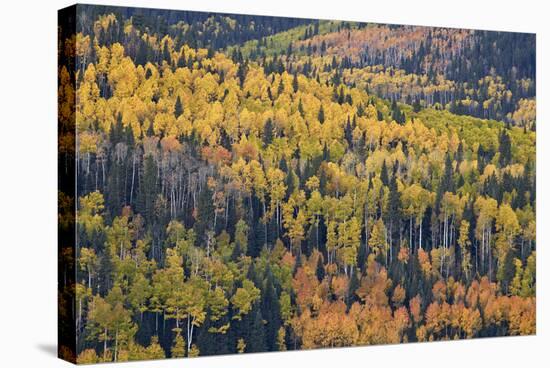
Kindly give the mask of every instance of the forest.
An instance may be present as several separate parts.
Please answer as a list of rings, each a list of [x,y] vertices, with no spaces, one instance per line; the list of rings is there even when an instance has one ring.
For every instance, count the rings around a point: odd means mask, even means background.
[[[532,334],[536,332],[536,170],[535,37],[530,34],[237,15],[109,7],[83,5],[78,8],[75,34],[59,29],[59,113],[60,151],[73,153],[76,177],[76,196],[59,191],[59,208],[76,204],[76,217],[59,214],[60,227],[76,229],[75,251],[60,254],[75,265],[76,279],[66,289],[75,295],[74,305],[62,313],[74,313],[77,363],[90,363],[459,339]]]

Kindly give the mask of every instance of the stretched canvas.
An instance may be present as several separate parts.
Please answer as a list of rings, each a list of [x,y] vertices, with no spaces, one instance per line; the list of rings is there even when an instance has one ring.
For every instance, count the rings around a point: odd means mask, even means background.
[[[59,357],[75,363],[92,363],[492,337],[536,334],[535,146],[536,140],[535,66],[535,34],[245,15],[88,5],[76,5],[59,11],[59,137]]]

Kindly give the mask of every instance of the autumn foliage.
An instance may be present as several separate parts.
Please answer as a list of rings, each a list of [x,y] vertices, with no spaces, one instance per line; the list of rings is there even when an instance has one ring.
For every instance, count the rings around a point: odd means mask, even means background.
[[[219,354],[535,334],[536,319],[535,127],[530,72],[521,69],[513,83],[523,85],[525,96],[515,104],[506,97],[512,82],[491,72],[474,81],[487,94],[452,98],[473,85],[450,73],[454,53],[465,53],[470,44],[486,40],[475,31],[362,25],[340,22],[291,23],[273,30],[263,19],[254,31],[231,17],[205,16],[155,28],[139,13],[98,12],[92,12],[74,38],[65,40],[61,52],[76,56],[75,69],[60,65],[60,113],[66,122],[75,108],[77,189],[76,310],[78,362],[87,363]],[[478,110],[455,110],[462,99],[487,106]],[[448,93],[446,102],[432,100],[435,94]],[[204,35],[212,34],[216,48],[203,41]],[[241,35],[241,40],[230,39],[231,29]],[[423,53],[419,68],[411,65]],[[72,140],[67,136],[63,144],[70,148]],[[493,108],[502,100],[507,108]]]

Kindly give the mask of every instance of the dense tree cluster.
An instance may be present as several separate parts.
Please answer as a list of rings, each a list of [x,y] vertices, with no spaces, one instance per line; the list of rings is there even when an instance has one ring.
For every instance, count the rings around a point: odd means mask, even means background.
[[[259,39],[265,36],[282,32],[288,29],[313,22],[307,19],[262,16],[264,17],[255,17],[251,23],[249,16],[231,14],[195,12],[191,11],[179,12],[167,12],[161,9],[121,7],[82,4],[79,8],[79,17],[77,25],[83,34],[95,36],[100,44],[109,46],[115,42],[123,43],[127,48],[128,55],[138,64],[153,60],[158,56],[141,37],[144,33],[161,38],[165,35],[169,35],[179,47],[185,43],[193,47],[211,48],[215,50],[235,44],[240,44],[250,40]]]
[[[147,33],[149,19],[106,13],[82,20],[90,32],[66,41],[62,52],[77,54],[76,91],[68,84],[70,69],[61,68],[60,111],[70,111],[76,95],[77,153],[77,359],[84,363],[250,352],[528,334],[535,333],[535,131],[427,107],[418,100],[405,105],[399,95],[388,101],[365,87],[342,77],[355,66],[343,66],[334,55],[334,67],[313,72],[310,55],[290,49],[285,55],[253,56],[245,47],[231,47],[229,54],[195,46],[186,36],[198,40],[181,22],[167,28],[166,34]],[[292,21],[280,21],[267,38],[257,34],[254,49],[264,48],[292,36],[295,43],[316,44],[322,34],[337,35],[314,52],[329,53],[342,33],[371,29],[317,22],[285,31]],[[249,22],[213,16],[199,19],[205,41],[215,32],[207,24],[231,24],[240,29]],[[445,37],[471,39],[470,31],[435,31],[440,42]],[[518,78],[531,76],[520,64]],[[409,28],[381,30],[408,34]],[[386,75],[395,84],[401,73]],[[427,53],[439,53],[431,47],[420,46]],[[141,56],[140,43],[147,44],[147,51]],[[460,79],[441,66],[447,76]],[[120,36],[105,40],[112,31]]]
[[[313,58],[309,61],[326,71],[331,70],[336,74],[341,73],[347,83],[355,83],[387,98],[396,98],[409,104],[419,100],[423,105],[445,108],[455,113],[507,121],[522,126],[533,127],[535,118],[533,113],[528,120],[517,115],[525,115],[526,101],[534,105],[536,60],[535,53],[535,38],[532,34],[405,26],[370,25],[369,27],[358,27],[342,26],[336,31],[315,36],[310,39],[297,41],[292,45]]]

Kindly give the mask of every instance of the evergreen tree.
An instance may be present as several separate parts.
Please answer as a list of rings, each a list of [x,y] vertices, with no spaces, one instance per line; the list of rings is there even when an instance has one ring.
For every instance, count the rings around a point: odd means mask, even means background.
[[[416,113],[420,112],[421,108],[420,101],[417,97],[414,101],[413,106],[413,111]]]
[[[237,73],[237,76],[239,80],[241,88],[244,83],[248,69],[248,65],[245,63],[240,62]]]
[[[261,312],[262,316],[265,321],[265,336],[266,346],[268,351],[274,351],[278,350],[277,345],[277,335],[281,326],[280,309],[279,300],[273,281],[273,276],[269,267],[266,272],[266,278],[264,283],[264,287],[262,291],[261,308]]]
[[[357,272],[353,272],[350,278],[349,283],[348,289],[346,297],[346,303],[350,308],[352,304],[358,300],[358,298],[356,294],[357,288],[358,290],[360,286],[360,282],[357,275]]]
[[[165,42],[164,45],[162,54],[163,56],[163,60],[170,65],[172,60],[171,61],[171,56],[170,51],[168,47],[168,42]]]
[[[247,335],[246,344],[246,352],[262,352],[266,351],[266,339],[265,332],[262,315],[261,311],[259,307],[255,307],[251,312],[252,317],[249,325],[249,329]]]
[[[510,164],[512,160],[512,154],[511,141],[510,137],[507,132],[503,130],[499,137],[499,163],[502,168]]]
[[[124,131],[125,129],[124,137],[125,135],[125,142],[130,152],[131,151],[134,149],[135,141],[134,133],[131,124],[129,124],[125,127]]]
[[[318,258],[316,269],[316,275],[319,282],[322,282],[325,276],[325,270],[322,258],[320,255]]]
[[[454,192],[455,189],[453,177],[453,162],[450,154],[446,154],[444,173],[440,184],[442,193],[449,192]]]
[[[281,77],[279,84],[278,83],[277,96],[281,96],[281,95],[284,91],[285,88],[284,81]]]
[[[351,124],[349,115],[348,114],[346,125],[344,131],[344,135],[349,147],[351,148],[353,145],[353,128]]]
[[[110,166],[107,177],[106,194],[106,202],[107,208],[111,218],[113,218],[119,213],[122,208],[124,201],[124,190],[123,167],[123,163],[118,162],[114,159]]]
[[[212,201],[213,195],[212,191],[206,183],[202,189],[199,195],[197,206],[197,213],[196,222],[194,228],[198,240],[204,244],[209,239],[206,239],[206,235],[207,231],[213,230],[214,209],[213,200]]]
[[[384,186],[388,186],[389,182],[389,178],[388,169],[386,163],[386,162],[384,159],[381,170],[380,179],[384,185]]]
[[[318,114],[318,119],[321,124],[323,124],[325,121],[325,115],[323,107],[323,105],[321,105]]]
[[[285,184],[287,189],[285,199],[288,199],[290,196],[294,191],[295,190],[294,177],[293,171],[290,169],[289,168],[286,172],[287,174],[285,180]]]
[[[200,355],[207,356],[225,354],[229,354],[233,352],[230,347],[230,335],[226,332],[217,332],[222,327],[230,323],[229,316],[226,314],[216,321],[212,321],[209,317],[206,318],[197,335],[197,345],[200,351]],[[209,310],[209,316],[211,313]]]
[[[266,147],[272,143],[273,139],[273,123],[271,118],[268,118],[265,124],[264,125],[263,135],[264,147]]]
[[[390,245],[393,245],[393,240],[399,238],[401,215],[400,211],[401,205],[400,193],[398,190],[396,175],[393,175],[390,181],[389,186],[389,193],[386,211],[386,219],[385,221],[388,226],[389,233],[390,237]]]
[[[143,216],[150,227],[154,220],[154,204],[157,194],[157,188],[156,184],[157,176],[157,167],[154,158],[150,155],[146,155],[144,162],[143,177],[141,181],[141,185],[139,186],[138,205],[138,210]]]
[[[183,106],[179,95],[178,95],[175,103],[174,112],[175,117],[177,118],[182,115],[183,111]]]

